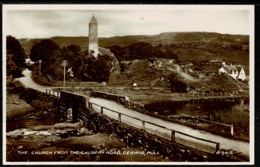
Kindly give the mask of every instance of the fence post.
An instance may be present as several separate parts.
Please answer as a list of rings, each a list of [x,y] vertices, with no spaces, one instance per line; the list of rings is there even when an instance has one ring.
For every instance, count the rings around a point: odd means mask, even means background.
[[[121,122],[121,113],[118,113],[118,121]]]
[[[220,148],[220,143],[217,143],[216,146],[216,152],[218,152]]]
[[[231,132],[232,137],[234,134],[234,126],[235,125],[231,124],[231,130],[230,128]]]
[[[92,105],[89,101],[88,104],[88,105],[90,109],[92,109]]]
[[[175,133],[177,133],[173,130],[172,129],[171,138],[172,142],[175,142]]]
[[[101,107],[101,113],[103,116],[103,107]]]
[[[142,129],[145,130],[145,121],[142,121]]]

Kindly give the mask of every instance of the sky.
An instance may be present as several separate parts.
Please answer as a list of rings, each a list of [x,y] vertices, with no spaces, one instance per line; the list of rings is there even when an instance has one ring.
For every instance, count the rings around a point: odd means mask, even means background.
[[[98,31],[99,37],[106,37],[132,35],[154,35],[166,32],[215,32],[225,34],[250,34],[252,27],[253,10],[252,6],[214,6],[212,5],[208,6],[184,5],[180,6],[176,5],[151,5],[147,6],[143,5],[111,5],[79,5],[38,5],[34,6],[26,5],[8,5],[3,7],[4,11],[3,10],[4,21],[3,26],[5,35],[11,35],[17,38],[47,38],[55,36],[88,36],[88,24],[92,16],[94,15],[98,22]]]

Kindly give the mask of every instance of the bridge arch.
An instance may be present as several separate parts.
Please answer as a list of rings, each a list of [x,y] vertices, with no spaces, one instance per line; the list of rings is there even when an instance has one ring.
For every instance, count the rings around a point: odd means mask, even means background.
[[[67,122],[74,123],[79,121],[80,120],[79,115],[80,115],[80,111],[85,111],[85,113],[88,109],[86,107],[86,97],[76,94],[69,92],[62,91],[60,95],[59,104],[59,105],[62,121]]]

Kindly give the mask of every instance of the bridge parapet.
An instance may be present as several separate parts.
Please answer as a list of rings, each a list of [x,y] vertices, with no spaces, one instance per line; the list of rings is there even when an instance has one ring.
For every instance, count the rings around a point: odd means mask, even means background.
[[[80,113],[84,113],[88,112],[88,106],[86,105],[89,100],[90,99],[86,96],[75,93],[63,91],[61,91],[60,94],[59,105],[59,109],[61,116],[61,120],[64,121],[66,120],[67,116],[68,109],[72,109],[72,113],[73,117],[72,122],[76,122],[80,120],[79,117]]]
[[[73,122],[80,121],[89,129],[93,130],[95,133],[102,132],[115,135],[130,146],[135,146],[143,148],[150,151],[155,151],[168,158],[176,160],[176,158],[181,161],[207,161],[218,160],[220,161],[227,158],[227,157],[216,155],[220,148],[220,146],[218,142],[208,140],[187,134],[180,131],[173,130],[167,127],[164,127],[153,122],[144,121],[140,118],[136,118],[93,103],[89,102],[89,97],[75,93],[62,91],[60,95],[60,111],[63,121],[66,121],[67,111],[71,107],[73,114]]]
[[[103,98],[115,101],[121,104],[126,105],[129,100],[130,100],[128,96],[124,96],[116,94],[109,93],[98,91],[92,91],[91,94],[92,95],[90,96]]]

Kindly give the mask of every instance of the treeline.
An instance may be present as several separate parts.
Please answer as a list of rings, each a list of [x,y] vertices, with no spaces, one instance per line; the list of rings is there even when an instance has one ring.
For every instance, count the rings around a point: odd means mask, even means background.
[[[7,36],[6,41],[6,69],[7,67],[6,75],[8,76],[12,75],[15,79],[17,77],[21,77],[22,75],[21,73],[23,68],[25,67],[25,59],[26,57],[25,52],[20,43],[17,39],[11,36]]]
[[[62,64],[62,60],[67,60],[68,64],[66,70],[70,69],[74,73],[70,73],[66,72],[66,79],[73,81],[88,81],[107,82],[109,79],[110,71],[113,66],[112,59],[111,55],[100,55],[96,58],[90,53],[87,51],[82,51],[80,46],[73,44],[61,48],[59,44],[50,39],[46,39],[38,41],[31,47],[30,51],[29,56],[26,56],[24,50],[18,40],[11,36],[7,36],[7,74],[16,77],[20,77],[22,69],[25,67],[25,58],[30,57],[31,61],[35,62],[35,70],[39,64],[39,60],[41,60],[41,72],[42,76],[49,76],[53,80],[63,80],[63,76],[64,70]],[[107,47],[115,56],[119,61],[126,60],[144,59],[155,58],[176,59],[178,62],[178,56],[170,51],[167,47],[163,45],[153,46],[151,44],[143,42],[137,42],[125,47],[121,47],[117,45]]]
[[[116,45],[110,46],[108,47],[115,56],[119,61],[128,60],[140,59],[157,58],[174,59],[178,60],[178,55],[171,52],[168,48],[163,46],[164,45],[152,46],[151,44],[144,42],[137,42],[125,47],[123,47]]]
[[[37,62],[42,59],[42,74],[47,75],[56,80],[62,80],[63,78],[64,67],[62,65],[62,61],[65,60],[68,62],[66,69],[69,69],[73,72],[66,73],[68,80],[81,81],[90,81],[103,82],[103,81],[107,82],[109,78],[109,72],[111,68],[110,61],[111,57],[107,55],[98,55],[97,60],[93,55],[87,51],[82,53],[80,46],[74,45],[74,44],[61,48],[60,48],[58,44],[51,40],[47,39],[39,42],[34,45],[33,46],[30,51],[30,57],[32,61]]]
[[[11,75],[15,78],[22,76],[22,71],[26,66],[25,61],[26,57],[30,57],[31,61],[35,62],[35,66],[38,66],[40,59],[41,61],[41,72],[42,76],[48,76],[55,80],[63,80],[64,70],[62,64],[62,60],[67,60],[68,64],[65,70],[71,69],[72,72],[66,72],[67,80],[82,81],[86,81],[107,82],[109,78],[109,72],[112,67],[111,62],[112,57],[105,55],[100,55],[96,58],[90,53],[86,52],[82,52],[80,46],[74,45],[74,44],[61,48],[58,44],[53,41],[48,39],[42,40],[34,44],[31,49],[29,56],[27,56],[19,41],[15,37],[7,36],[6,41],[6,56],[7,72],[7,76]]]

